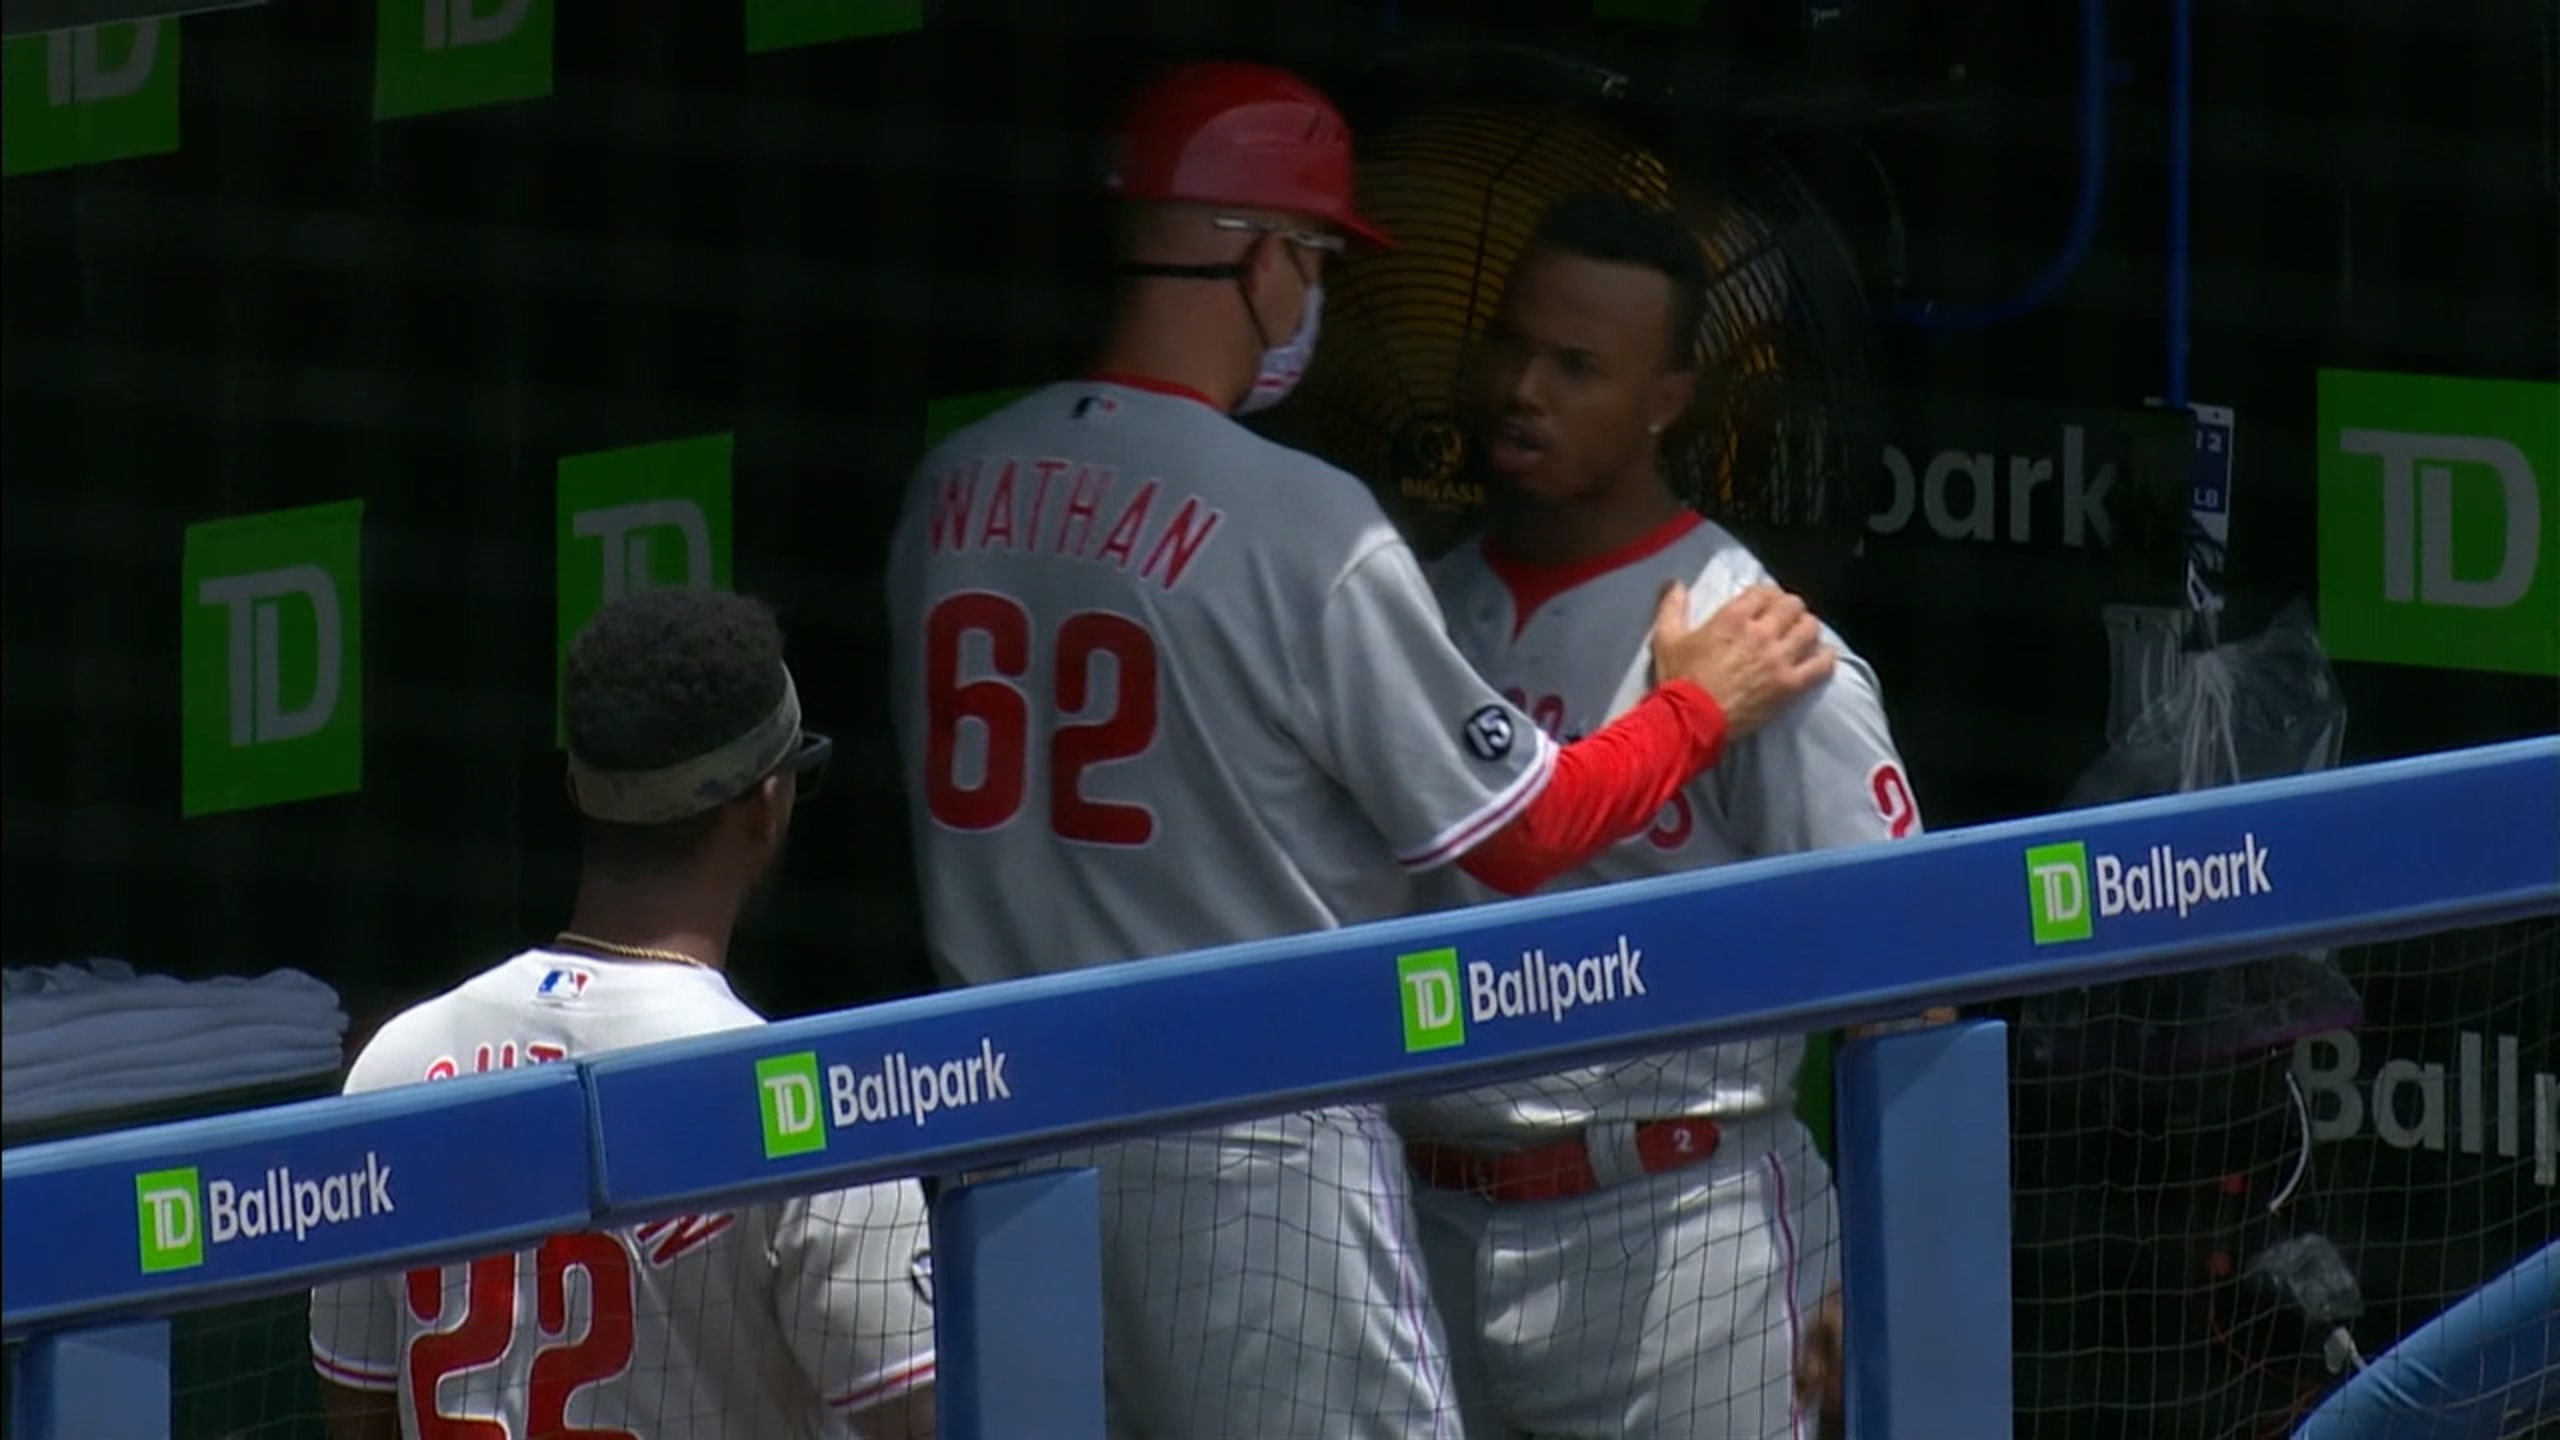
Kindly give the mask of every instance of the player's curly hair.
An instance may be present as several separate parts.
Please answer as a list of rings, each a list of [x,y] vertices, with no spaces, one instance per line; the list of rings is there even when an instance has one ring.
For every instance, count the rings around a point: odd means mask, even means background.
[[[1663,274],[1671,283],[1673,298],[1669,329],[1672,369],[1695,369],[1700,362],[1698,343],[1703,323],[1709,271],[1700,242],[1672,212],[1616,192],[1583,192],[1564,195],[1547,209],[1533,234],[1529,251],[1552,250],[1593,260],[1642,266]]]
[[[644,589],[608,603],[578,632],[567,653],[562,700],[568,749],[582,761],[605,771],[650,770],[698,758],[747,732],[770,714],[783,697],[783,636],[771,607],[751,598],[711,588]],[[651,827],[585,820],[590,862],[611,866],[654,869],[680,863],[696,854],[712,828],[716,812]]]

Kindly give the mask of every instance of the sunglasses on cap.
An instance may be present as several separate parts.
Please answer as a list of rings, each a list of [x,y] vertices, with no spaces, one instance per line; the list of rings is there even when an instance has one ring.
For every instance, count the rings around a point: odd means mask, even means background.
[[[1279,226],[1240,217],[1220,216],[1212,219],[1214,228],[1244,233],[1276,236],[1293,245],[1320,253],[1329,259],[1342,256],[1347,253],[1349,242],[1345,236]]]
[[[798,747],[773,769],[772,774],[788,774],[793,778],[795,797],[799,801],[813,798],[821,789],[832,751],[832,739],[823,733],[804,730],[800,734]]]

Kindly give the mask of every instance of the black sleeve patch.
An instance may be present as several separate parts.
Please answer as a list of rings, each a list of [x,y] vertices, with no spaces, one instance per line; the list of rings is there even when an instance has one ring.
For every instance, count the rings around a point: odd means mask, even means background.
[[[1480,760],[1491,762],[1501,760],[1511,752],[1516,738],[1515,725],[1509,713],[1500,705],[1486,705],[1472,714],[1462,728],[1462,738],[1468,750]]]

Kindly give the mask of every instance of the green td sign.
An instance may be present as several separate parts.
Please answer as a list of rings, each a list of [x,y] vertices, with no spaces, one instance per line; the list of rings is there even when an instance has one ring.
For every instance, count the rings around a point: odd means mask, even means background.
[[[1404,1039],[1409,1054],[1462,1046],[1467,1037],[1466,1017],[1460,1003],[1461,989],[1459,954],[1454,947],[1400,955],[1396,960],[1401,991]]]
[[[179,143],[179,21],[166,19],[100,25],[13,38],[0,47],[0,174],[14,176],[177,150]]]
[[[362,785],[361,500],[194,524],[186,532],[181,578],[182,814],[191,817],[354,791]]]
[[[826,1148],[826,1118],[821,1109],[819,1070],[813,1050],[762,1059],[755,1066],[764,1151],[768,1159],[820,1152]]]
[[[745,48],[751,54],[843,40],[917,31],[923,24],[923,0],[744,0]]]
[[[2093,921],[2088,903],[2088,869],[2086,847],[2082,842],[2067,842],[2029,848],[2025,853],[2033,940],[2038,945],[2086,939],[2093,934]]]
[[[553,0],[378,0],[376,35],[377,64],[374,114],[377,121],[545,97],[553,89]]]
[[[632,591],[660,586],[730,587],[731,581],[731,476],[733,437],[724,433],[561,458],[557,474],[557,670],[576,634],[601,606]]]
[[[198,1170],[191,1166],[142,1173],[135,1177],[140,1269],[145,1274],[156,1274],[201,1266],[205,1255],[202,1196]]]
[[[2319,609],[2323,644],[2338,659],[2560,676],[2560,383],[2453,378],[2324,369],[2318,377]]]

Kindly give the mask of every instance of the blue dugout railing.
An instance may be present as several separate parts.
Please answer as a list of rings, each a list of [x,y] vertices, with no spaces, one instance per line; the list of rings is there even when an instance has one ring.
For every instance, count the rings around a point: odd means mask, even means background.
[[[22,1346],[17,1434],[31,1440],[167,1434],[167,1314],[341,1276],[469,1257],[584,1225],[617,1224],[894,1175],[954,1176],[1096,1139],[1520,1074],[1692,1040],[1826,1028],[1970,1001],[2560,911],[2560,736],[1808,855],[933,996],[559,1065],[11,1150],[0,1161],[0,1325]],[[2005,1039],[1998,1024],[1979,1022],[1863,1040],[1842,1052],[1838,1092],[1852,1431],[1861,1440],[1986,1439],[2010,1433]],[[1100,1436],[1099,1287],[1092,1174],[1073,1170],[940,1185],[935,1211],[942,1432],[954,1437]],[[1550,986],[1555,964],[1607,955],[1642,977],[1613,1000],[1478,1007],[1499,985]]]

